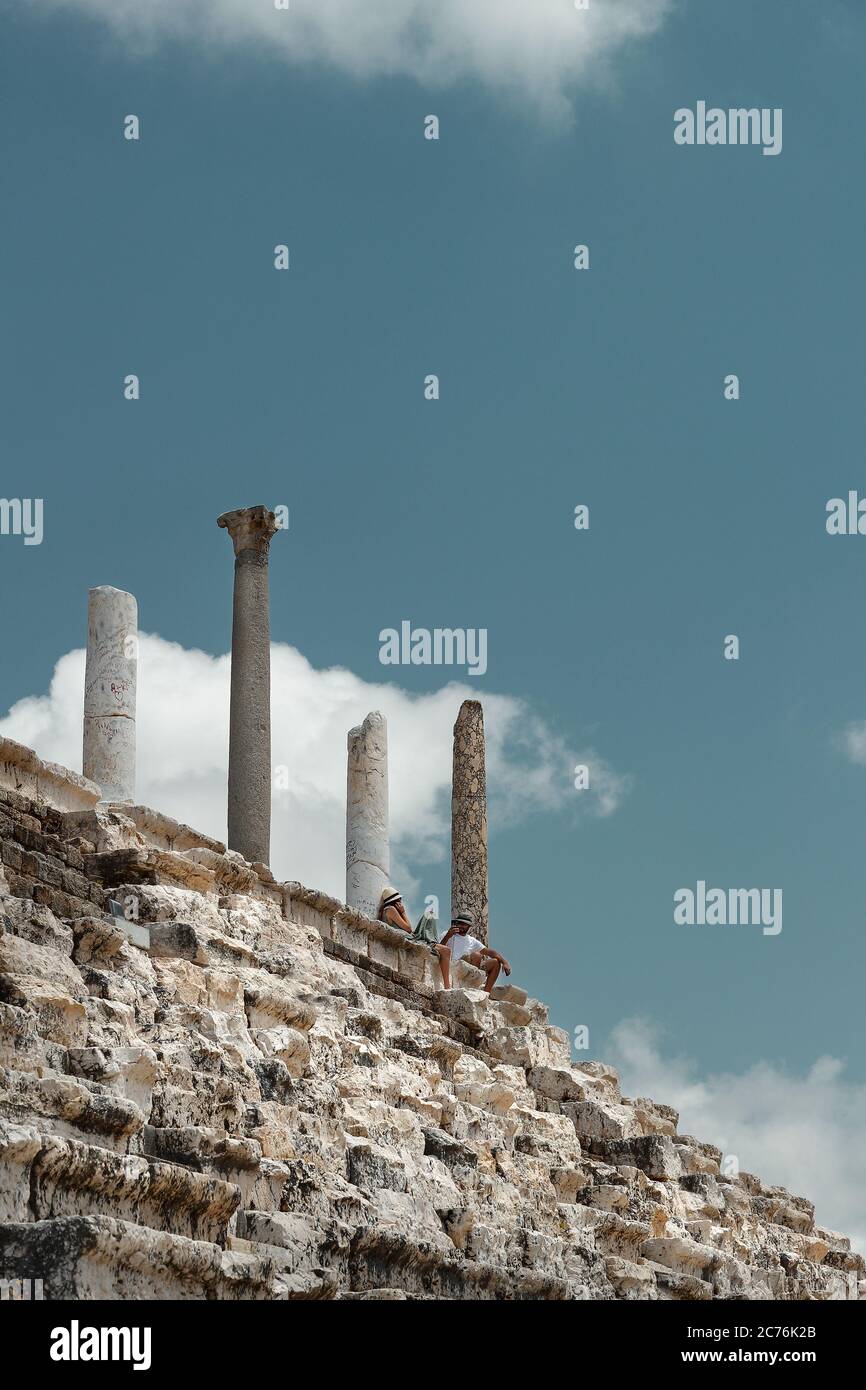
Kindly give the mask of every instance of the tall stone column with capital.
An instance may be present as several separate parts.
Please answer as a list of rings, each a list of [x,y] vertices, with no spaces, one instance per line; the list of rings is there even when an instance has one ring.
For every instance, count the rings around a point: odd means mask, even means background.
[[[233,543],[235,558],[233,611],[228,796],[228,847],[242,854],[249,862],[269,863],[270,849],[271,793],[270,654],[268,565],[270,540],[278,529],[275,514],[264,505],[227,512],[219,517],[217,524],[228,531]]]
[[[348,735],[346,843],[346,904],[369,917],[376,918],[382,890],[389,882],[390,864],[387,724],[380,712],[369,713],[361,725],[350,730]]]
[[[136,694],[138,639],[137,603],[132,595],[109,586],[101,586],[88,591],[88,634],[85,675],[83,743],[83,774],[100,787],[103,802],[133,803],[135,799],[136,747]]]
[[[484,942],[488,941],[488,848],[484,726],[482,707],[480,701],[466,700],[461,706],[453,731],[451,919],[462,910],[468,910],[474,915],[476,936]]]

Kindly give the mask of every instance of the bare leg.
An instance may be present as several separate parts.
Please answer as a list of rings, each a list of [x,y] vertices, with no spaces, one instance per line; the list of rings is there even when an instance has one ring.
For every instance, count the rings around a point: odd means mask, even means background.
[[[447,946],[437,945],[436,950],[439,959],[443,982],[443,988],[447,990],[451,989],[450,972],[451,951]]]
[[[486,993],[490,993],[498,978],[501,968],[501,962],[491,957],[485,957],[482,962],[482,967],[485,971],[487,975],[487,981],[484,987]]]

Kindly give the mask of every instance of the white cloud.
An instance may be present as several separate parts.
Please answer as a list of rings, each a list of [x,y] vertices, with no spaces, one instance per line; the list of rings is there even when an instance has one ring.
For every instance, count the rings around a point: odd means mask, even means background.
[[[691,1058],[662,1056],[659,1030],[645,1020],[631,1019],[618,1024],[603,1055],[619,1068],[625,1093],[635,1096],[647,1096],[680,1110],[680,1131],[710,1142],[738,1157],[740,1168],[815,1202],[817,1223],[846,1234],[861,1253],[866,1253],[866,1186],[863,1181],[863,1154],[866,1147],[866,1086],[853,1083],[844,1076],[844,1062],[826,1056],[818,1058],[804,1076],[795,1076],[761,1060],[741,1074],[721,1073],[701,1079]]]
[[[852,723],[847,726],[841,737],[841,744],[848,758],[853,762],[860,765],[866,765],[866,721],[859,723]]]
[[[408,892],[427,891],[419,876],[423,865],[443,864],[449,844],[452,729],[462,699],[479,697],[476,689],[455,682],[432,694],[415,696],[390,683],[367,683],[343,667],[316,671],[296,648],[276,643],[272,647],[272,756],[274,767],[286,767],[289,791],[274,790],[271,864],[278,877],[294,879],[343,897],[345,889],[346,732],[376,708],[388,719],[392,854],[392,875]],[[225,833],[230,659],[184,648],[155,636],[141,635],[139,664],[137,800],[222,839]],[[629,778],[618,775],[590,749],[578,756],[520,699],[483,693],[491,832],[540,812],[609,816],[627,791]],[[0,722],[0,732],[75,770],[81,769],[84,651],[76,649],[58,661],[48,695],[22,698]],[[590,791],[574,792],[572,773],[576,760],[590,765]]]
[[[105,23],[131,50],[147,52],[164,39],[187,42],[202,50],[229,52],[243,44],[289,62],[321,64],[358,77],[402,75],[434,87],[463,78],[495,88],[518,91],[539,107],[559,114],[568,109],[567,92],[576,81],[599,77],[603,64],[625,44],[655,32],[673,8],[674,0],[590,0],[588,10],[576,10],[574,0],[290,0],[289,11],[275,10],[273,0],[42,0],[42,9],[75,10]]]

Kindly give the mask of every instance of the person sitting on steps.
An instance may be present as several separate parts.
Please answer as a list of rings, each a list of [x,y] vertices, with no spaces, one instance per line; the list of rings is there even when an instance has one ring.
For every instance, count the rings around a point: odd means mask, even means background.
[[[426,946],[439,959],[444,989],[449,991],[451,987],[450,975],[451,951],[445,944],[439,942],[437,920],[430,910],[425,910],[414,929],[408,918],[401,894],[392,887],[388,886],[382,892],[379,908],[379,920],[408,933],[412,939]]]
[[[475,926],[472,914],[462,910],[452,921],[451,925],[442,940],[442,945],[446,946],[449,941],[452,961],[463,959],[485,972],[487,979],[483,989],[490,994],[502,969],[507,977],[511,974],[510,964],[501,954],[486,945],[470,933],[470,929]]]

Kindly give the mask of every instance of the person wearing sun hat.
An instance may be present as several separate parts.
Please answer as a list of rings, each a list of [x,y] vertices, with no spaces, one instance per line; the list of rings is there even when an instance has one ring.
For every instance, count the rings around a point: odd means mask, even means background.
[[[437,918],[429,911],[425,911],[414,928],[410,922],[400,892],[390,885],[384,888],[380,898],[378,919],[389,925],[409,934],[412,940],[424,945],[438,958],[442,974],[443,988],[447,990],[451,988],[450,976],[451,950],[438,940]]]
[[[487,978],[483,989],[490,994],[502,969],[508,977],[511,973],[510,963],[501,955],[470,933],[475,924],[471,912],[461,910],[454,918],[441,943],[444,948],[450,942],[450,949],[453,962],[463,959],[485,972]]]

